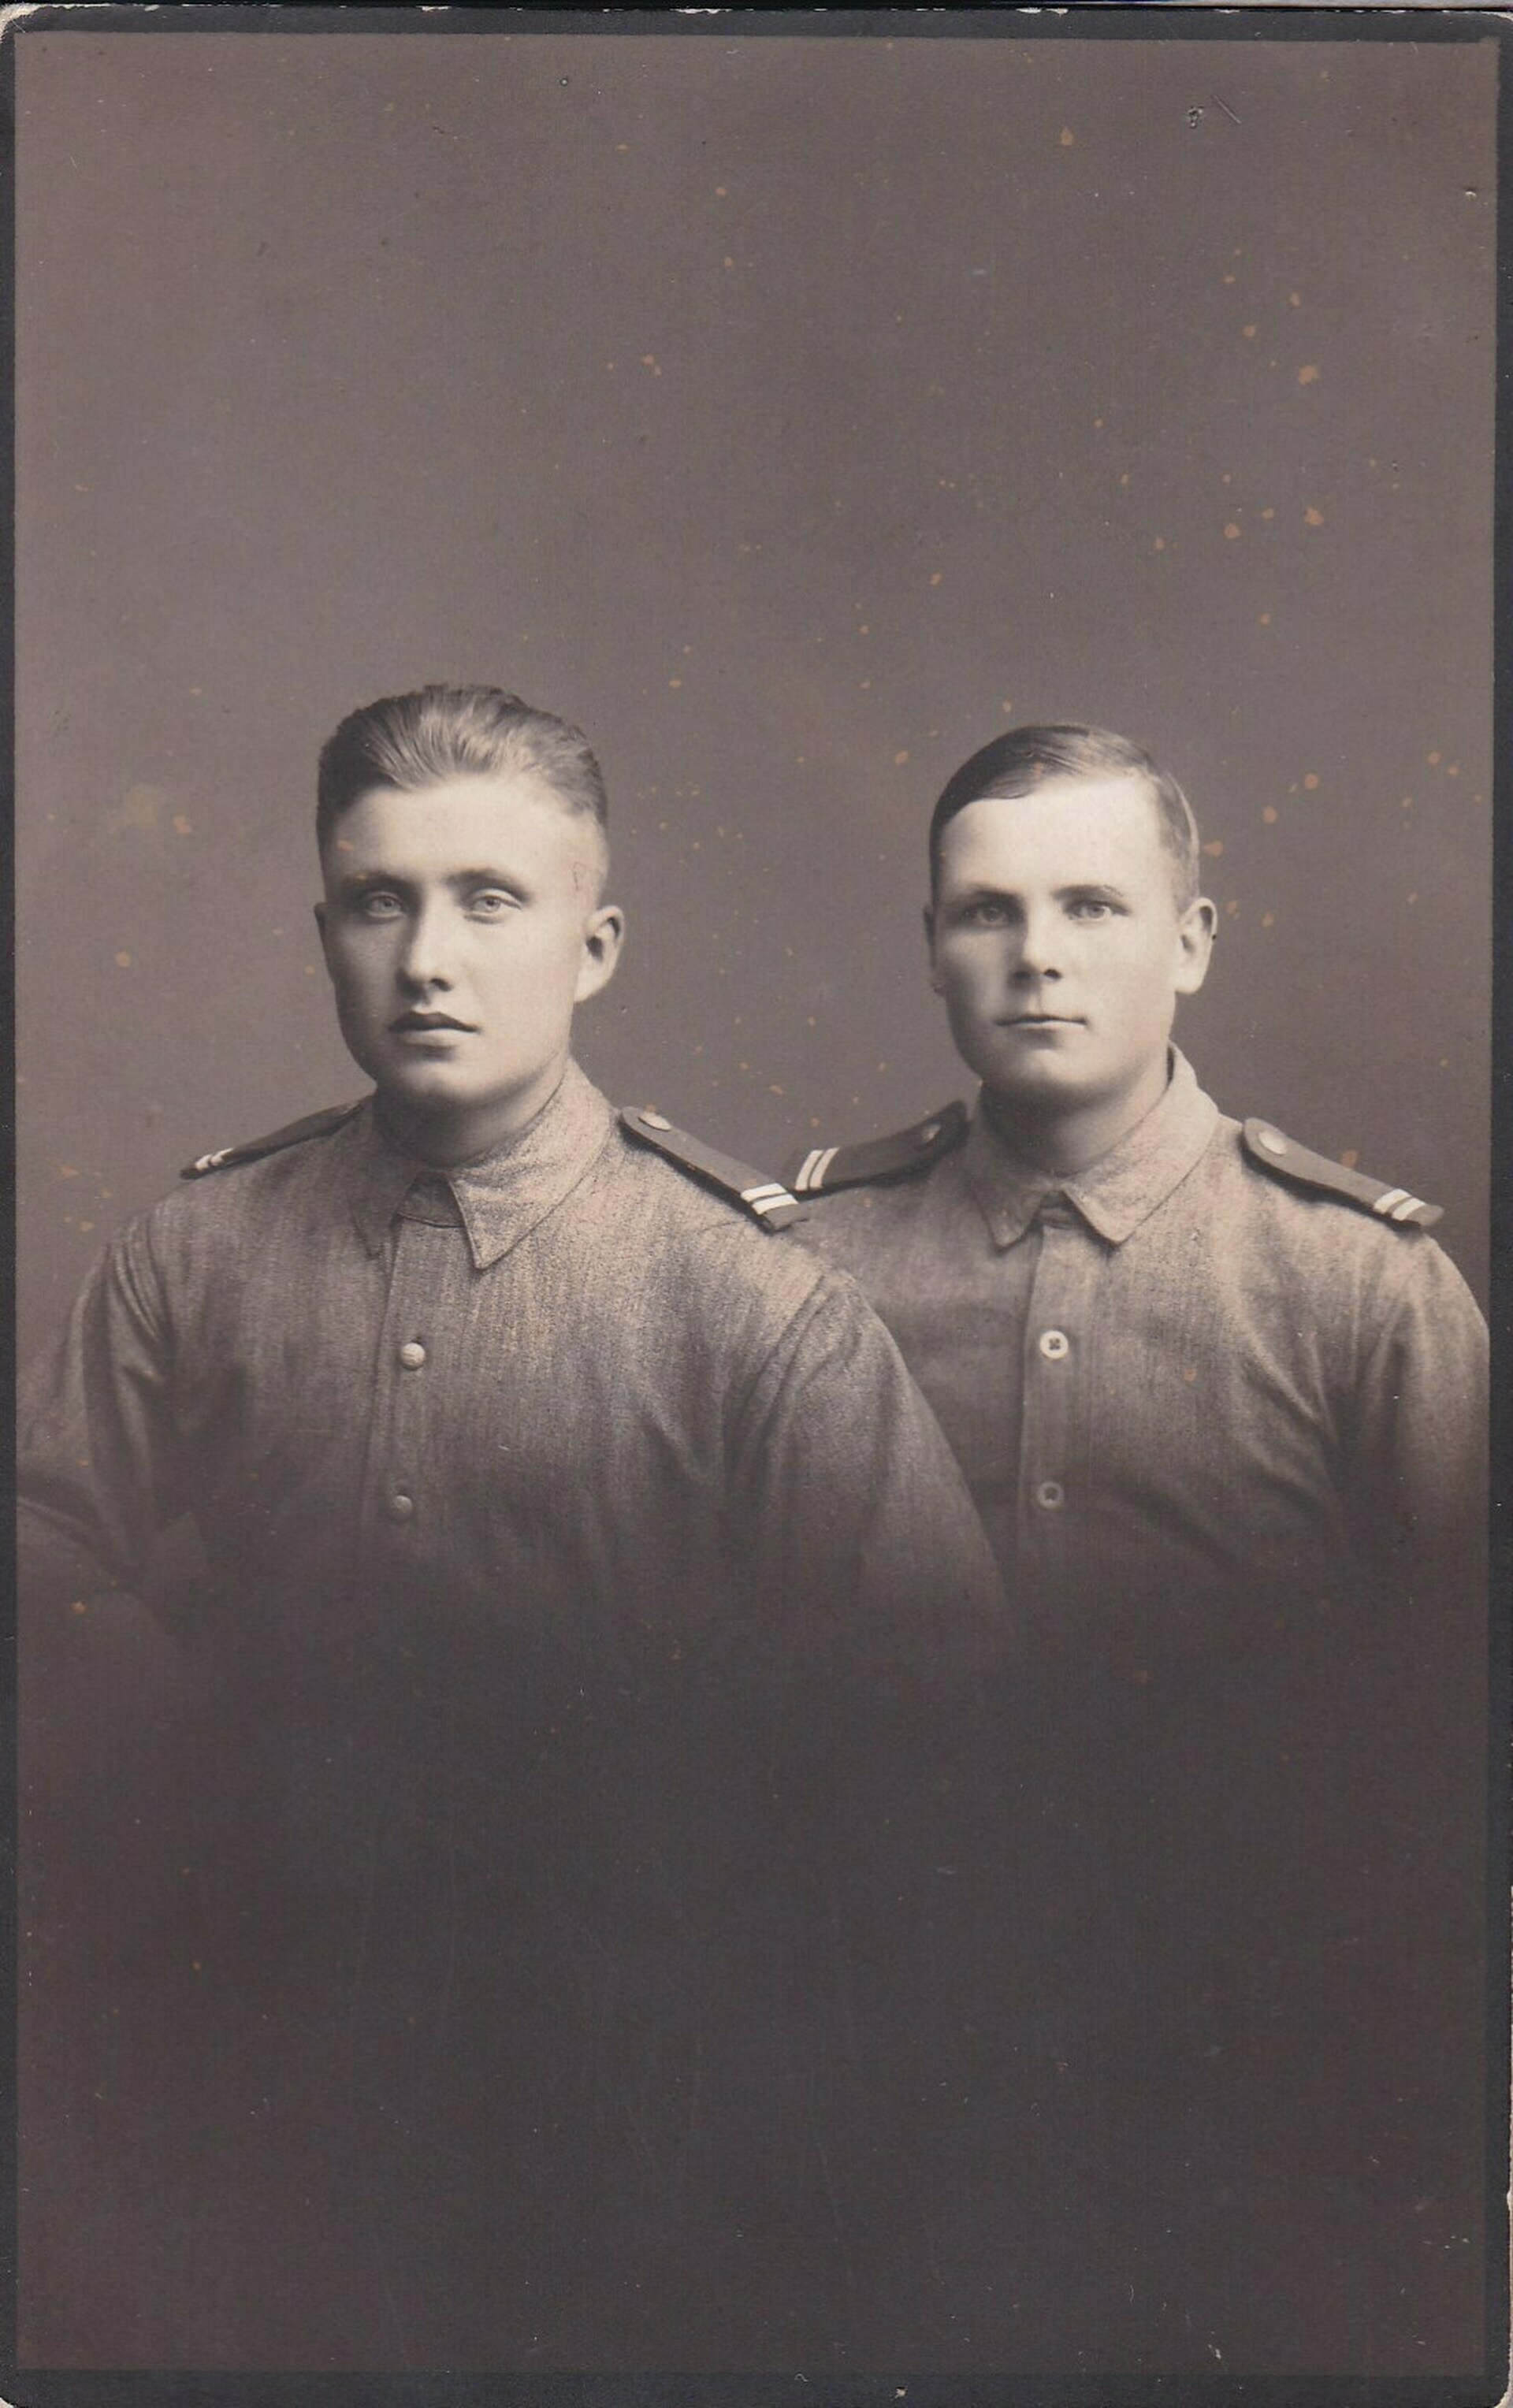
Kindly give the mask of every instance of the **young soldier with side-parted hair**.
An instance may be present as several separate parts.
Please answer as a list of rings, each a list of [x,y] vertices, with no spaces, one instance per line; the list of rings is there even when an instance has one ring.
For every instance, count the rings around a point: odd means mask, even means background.
[[[1045,2266],[1016,2286],[1044,2304],[1006,2312],[983,2240],[961,2221],[941,2237],[1009,2355],[1040,2345],[1046,2364],[1392,2374],[1475,2360],[1481,2309],[1479,2093],[1468,2100],[1481,2032],[1486,1332],[1463,1281],[1429,1234],[1436,1208],[1309,1151],[1263,1119],[1227,1119],[1169,1042],[1177,1001],[1203,984],[1216,935],[1191,810],[1175,781],[1134,744],[1088,726],[1017,727],[967,759],[937,801],[929,831],[929,974],[981,1097],[872,1144],[805,1147],[785,1175],[814,1210],[795,1233],[865,1286],[937,1412],[1030,1627],[1035,1712],[1020,1922],[984,2023],[1025,2050],[1009,2093],[985,2076],[977,2115],[1020,2179],[1044,2182]]]

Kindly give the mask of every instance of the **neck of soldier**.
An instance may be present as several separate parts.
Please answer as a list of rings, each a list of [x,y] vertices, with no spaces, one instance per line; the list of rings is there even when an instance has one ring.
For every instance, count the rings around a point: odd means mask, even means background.
[[[1132,1083],[1113,1095],[1076,1100],[1000,1096],[984,1086],[982,1100],[984,1112],[1007,1154],[1020,1167],[1038,1175],[1072,1178],[1090,1169],[1149,1113],[1165,1091],[1170,1076],[1170,1057],[1165,1048]]]
[[[566,1052],[518,1088],[467,1102],[431,1102],[379,1089],[378,1112],[385,1132],[403,1152],[438,1169],[454,1168],[502,1150],[518,1139],[554,1098],[566,1072],[569,1056]]]

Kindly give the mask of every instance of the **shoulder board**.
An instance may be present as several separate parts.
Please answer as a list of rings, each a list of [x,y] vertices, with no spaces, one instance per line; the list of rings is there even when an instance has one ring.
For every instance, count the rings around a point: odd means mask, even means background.
[[[180,1172],[180,1179],[196,1179],[222,1168],[253,1161],[306,1140],[333,1133],[361,1109],[361,1101],[317,1111],[285,1125],[269,1135],[218,1150],[196,1158]]]
[[[968,1110],[958,1099],[906,1129],[879,1139],[846,1147],[817,1147],[795,1154],[785,1166],[784,1176],[796,1196],[807,1196],[901,1177],[929,1167],[964,1140],[969,1124]]]
[[[1276,1176],[1328,1194],[1396,1225],[1431,1228],[1443,1218],[1443,1208],[1333,1161],[1296,1143],[1268,1123],[1251,1117],[1243,1124],[1243,1142],[1251,1161]]]
[[[766,1229],[780,1229],[800,1215],[800,1208],[784,1185],[713,1149],[672,1125],[663,1115],[648,1108],[623,1108],[618,1117],[629,1134],[742,1208]]]

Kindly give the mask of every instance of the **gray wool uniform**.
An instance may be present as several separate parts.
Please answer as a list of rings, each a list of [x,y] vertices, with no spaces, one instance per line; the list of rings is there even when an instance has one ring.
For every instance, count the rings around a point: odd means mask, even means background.
[[[1476,2362],[1482,2308],[1481,2145],[1474,2074],[1484,2042],[1486,1328],[1463,1281],[1423,1226],[1439,1215],[1418,1198],[1315,1157],[1268,1124],[1227,1119],[1177,1054],[1162,1100],[1097,1164],[1070,1179],[1029,1175],[1011,1159],[985,1113],[955,1108],[871,1147],[810,1147],[785,1172],[809,1211],[790,1235],[857,1278],[891,1330],[953,1447],[1027,1627],[1026,1672],[1003,1740],[1023,1784],[1012,1947],[984,1975],[982,2019],[1016,2080],[980,2122],[1004,2170],[1041,2167],[1049,2262],[1039,2287],[1062,2307],[1041,2338],[1046,2361],[1287,2374]],[[938,2245],[959,2253],[965,2292],[981,2302],[993,2273],[966,2220]],[[1003,2318],[999,2346],[1011,2356],[1025,2325]]]
[[[912,1948],[938,1888],[961,1705],[1005,1648],[1005,1610],[994,1565],[949,1451],[887,1335],[855,1287],[668,1158],[575,1069],[516,1142],[446,1173],[396,1151],[372,1101],[194,1179],[130,1223],[102,1252],[61,1338],[29,1377],[20,1418],[23,1599],[55,1702],[113,1593],[137,1587],[162,1526],[193,1515],[210,1570],[178,1617],[193,1689],[194,1797],[163,1846],[201,1921],[168,1929],[138,2027],[137,2085],[95,2074],[89,2034],[54,2077],[93,2118],[122,2117],[111,2229],[141,2255],[108,2362],[391,2365],[744,2364],[839,2346],[859,2260],[836,2256],[848,2184],[878,2200],[889,2031],[918,2027]],[[91,2212],[43,2134],[27,2164],[85,2249]],[[100,2286],[80,2268],[28,2345],[45,2356],[79,2347],[72,2319]],[[195,2192],[189,2135],[220,2135]],[[859,2003],[847,1969],[858,1944],[872,1950]],[[31,1716],[34,1762],[51,1747],[41,1706]],[[183,2256],[218,2232],[208,2274]],[[846,1921],[878,1903],[870,1942]]]
[[[1166,1094],[1145,1120],[1088,1171],[1059,1181],[1019,1169],[979,1111],[963,1139],[912,1173],[815,1197],[796,1234],[825,1260],[855,1276],[890,1329],[953,1446],[1002,1568],[1041,1626],[1074,1635],[1087,1615],[1106,1641],[1102,1599],[1136,1576],[1165,1637],[1175,1638],[1195,1584],[1216,1577],[1251,1591],[1323,1582],[1362,1565],[1397,1588],[1441,1594],[1459,1581],[1483,1484],[1486,1329],[1462,1276],[1417,1221],[1399,1221],[1288,1170],[1301,1151],[1273,1131],[1246,1142],[1177,1054]]]

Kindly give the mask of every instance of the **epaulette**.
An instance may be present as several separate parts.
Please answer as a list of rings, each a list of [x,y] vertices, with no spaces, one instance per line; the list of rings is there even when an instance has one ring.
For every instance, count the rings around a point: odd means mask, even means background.
[[[795,1154],[784,1167],[784,1177],[795,1194],[800,1197],[898,1178],[927,1168],[963,1140],[970,1122],[967,1109],[958,1099],[902,1131],[847,1147],[820,1147]]]
[[[619,1118],[628,1133],[742,1207],[766,1229],[780,1229],[801,1213],[797,1201],[784,1185],[715,1151],[673,1126],[663,1115],[648,1108],[622,1108]]]
[[[1251,1117],[1243,1124],[1243,1141],[1250,1160],[1273,1174],[1340,1198],[1395,1225],[1431,1228],[1443,1218],[1443,1208],[1420,1199],[1400,1186],[1391,1186],[1334,1162],[1296,1143],[1268,1123]]]
[[[179,1173],[181,1179],[196,1179],[224,1168],[252,1162],[310,1139],[329,1135],[353,1117],[361,1107],[362,1099],[355,1103],[325,1109],[286,1125],[271,1134],[201,1155]]]

